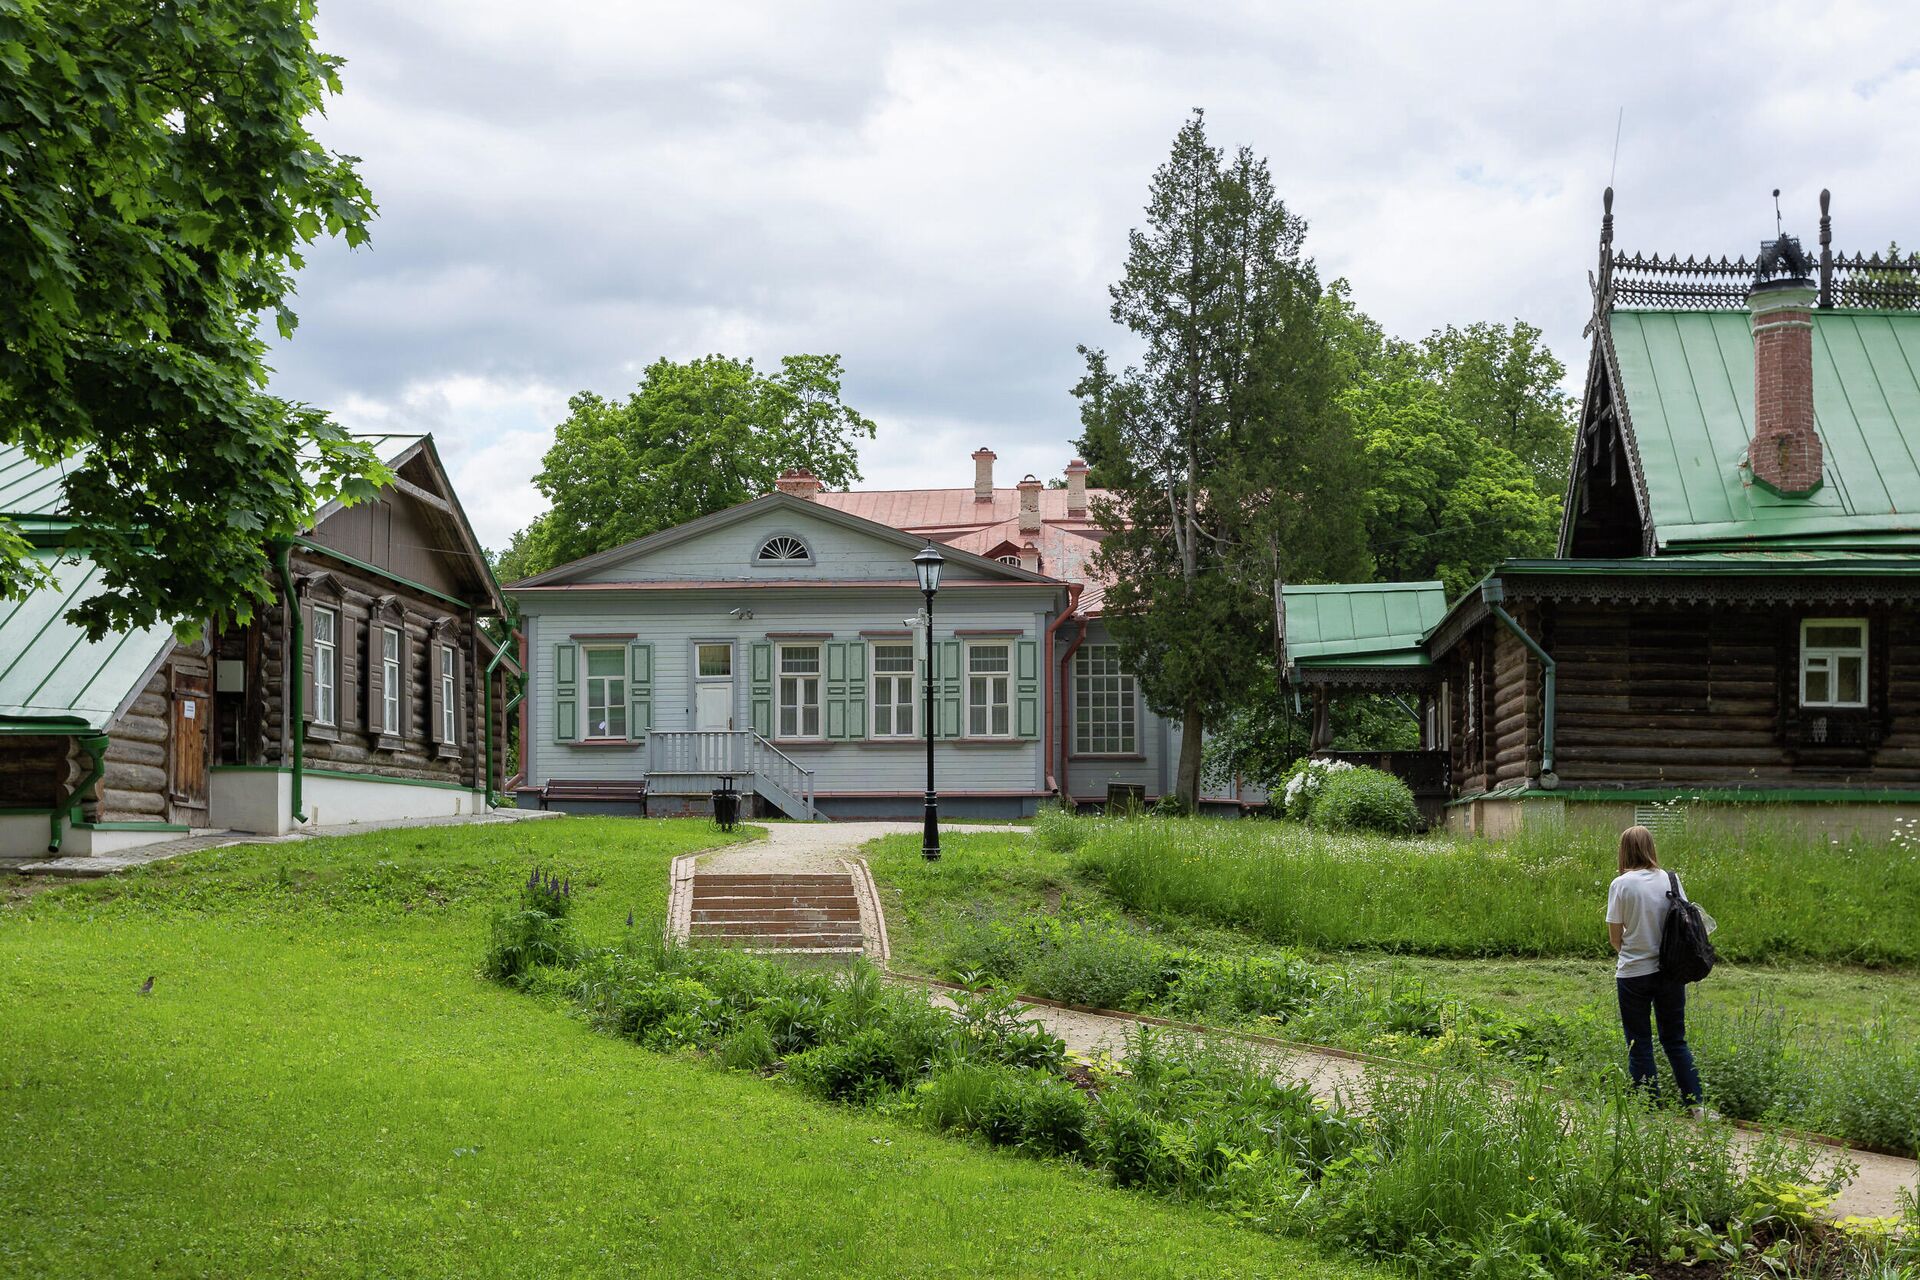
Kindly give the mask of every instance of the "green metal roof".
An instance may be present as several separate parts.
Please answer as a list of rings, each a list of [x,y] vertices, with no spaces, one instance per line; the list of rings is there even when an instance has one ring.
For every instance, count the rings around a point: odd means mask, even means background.
[[[0,601],[0,725],[17,728],[24,723],[45,723],[50,732],[66,733],[81,727],[105,731],[135,695],[174,640],[170,627],[162,625],[136,632],[111,634],[96,644],[65,618],[67,611],[99,590],[97,565],[69,550],[39,549],[34,558],[57,577],[57,587],[33,591],[24,600]]]
[[[1813,362],[1816,425],[1824,445],[1824,484],[1807,498],[1782,498],[1745,481],[1742,470],[1753,421],[1753,346],[1745,311],[1613,311],[1609,320],[1627,411],[1645,482],[1657,549],[1764,542],[1897,546],[1920,550],[1920,313],[1814,311]]]
[[[1795,576],[1839,574],[1858,576],[1879,574],[1902,575],[1920,573],[1920,552],[1879,551],[1813,547],[1773,547],[1765,549],[1708,551],[1692,551],[1655,557],[1552,559],[1518,559],[1505,561],[1495,568],[1490,577],[1525,576],[1705,574],[1727,576]]]
[[[1429,661],[1421,646],[1422,636],[1445,615],[1445,589],[1441,582],[1380,583],[1289,586],[1282,588],[1287,665],[1389,666],[1424,665]]]
[[[32,459],[17,445],[0,443],[0,516],[57,516],[64,511],[63,472],[60,467],[48,467]]]

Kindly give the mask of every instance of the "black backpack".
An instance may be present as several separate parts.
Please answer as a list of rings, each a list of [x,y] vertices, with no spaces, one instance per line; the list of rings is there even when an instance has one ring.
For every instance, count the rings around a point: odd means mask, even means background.
[[[1663,925],[1659,957],[1661,974],[1685,984],[1697,982],[1707,977],[1717,962],[1717,954],[1711,941],[1700,908],[1682,896],[1677,877],[1669,870],[1668,912]]]

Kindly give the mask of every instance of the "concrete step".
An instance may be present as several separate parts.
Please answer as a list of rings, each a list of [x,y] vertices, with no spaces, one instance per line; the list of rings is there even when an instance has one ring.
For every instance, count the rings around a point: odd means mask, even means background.
[[[710,908],[695,904],[692,910],[692,919],[697,922],[739,920],[745,921],[765,919],[771,920],[794,919],[859,921],[858,906],[832,907],[814,907],[806,905]]]

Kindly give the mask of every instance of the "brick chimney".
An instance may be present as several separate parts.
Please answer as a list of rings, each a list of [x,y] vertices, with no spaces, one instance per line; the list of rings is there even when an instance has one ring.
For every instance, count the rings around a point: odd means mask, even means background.
[[[1023,532],[1037,532],[1041,527],[1039,503],[1042,483],[1029,473],[1017,485],[1019,493],[1019,529]]]
[[[1083,459],[1076,457],[1070,461],[1065,470],[1067,489],[1067,511],[1070,516],[1083,516],[1087,510],[1086,487],[1086,478],[1090,468]]]
[[[1763,248],[1748,301],[1754,349],[1754,424],[1747,460],[1753,482],[1786,497],[1805,497],[1822,483],[1823,447],[1815,426],[1811,356],[1812,318],[1817,289],[1809,277],[1811,265],[1794,237],[1784,236]]]
[[[975,501],[982,503],[992,502],[994,495],[993,464],[997,456],[992,450],[982,446],[971,455],[975,465],[974,492]]]
[[[776,488],[778,492],[807,501],[811,501],[824,490],[824,484],[805,467],[796,467],[786,470],[776,481]]]
[[[1040,555],[1038,547],[1031,538],[1024,542],[1020,552],[1020,566],[1028,571],[1039,572],[1040,568]]]

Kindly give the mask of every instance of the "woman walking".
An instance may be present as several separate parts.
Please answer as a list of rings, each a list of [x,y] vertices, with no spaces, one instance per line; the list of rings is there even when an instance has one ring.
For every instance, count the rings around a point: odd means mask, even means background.
[[[1619,1010],[1628,1047],[1629,1071],[1633,1084],[1657,1096],[1658,1082],[1649,1015],[1657,1021],[1660,1043],[1672,1068],[1684,1104],[1697,1107],[1701,1101],[1701,1084],[1685,1034],[1686,983],[1660,973],[1660,943],[1669,909],[1669,874],[1660,868],[1651,831],[1637,824],[1621,833],[1618,855],[1618,874],[1609,887],[1606,916],[1611,944],[1617,955],[1616,976]]]

